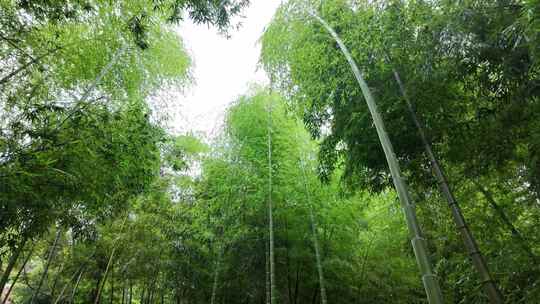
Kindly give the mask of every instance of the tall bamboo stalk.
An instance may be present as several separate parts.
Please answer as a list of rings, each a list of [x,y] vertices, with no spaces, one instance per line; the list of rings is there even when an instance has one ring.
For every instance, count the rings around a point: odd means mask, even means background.
[[[68,282],[66,282],[61,290],[60,294],[57,296],[55,302],[54,300],[54,304],[55,304],[59,303],[65,292],[65,291],[70,283],[72,283],[75,279],[80,277],[80,276],[84,270],[85,264],[83,264],[72,276]]]
[[[412,245],[421,274],[424,287],[430,304],[436,304],[443,303],[442,293],[440,287],[437,276],[433,273],[426,242],[417,219],[416,211],[409,194],[405,180],[401,175],[400,167],[394,152],[392,144],[386,131],[385,126],[374,98],[358,67],[348,49],[338,35],[327,22],[312,11],[308,10],[308,14],[319,22],[331,35],[337,43],[342,52],[346,58],[362,91],[375,125],[378,136],[385,154],[386,159],[392,176],[393,182],[398,194],[408,227]]]
[[[12,253],[10,257],[7,265],[0,279],[0,295],[3,290],[4,290],[5,286],[7,283],[15,265],[20,255],[23,250],[28,238],[24,237],[20,243],[15,249]]]
[[[47,259],[45,267],[37,287],[36,288],[31,299],[30,304],[33,304],[39,294],[41,288],[47,275],[50,264],[53,258],[56,247],[61,235],[62,231],[59,227],[58,229],[53,244],[50,249]]]
[[[450,208],[456,227],[460,233],[466,249],[480,278],[484,291],[492,304],[500,304],[504,303],[502,295],[491,274],[473,235],[469,228],[458,203],[449,185],[445,172],[435,156],[431,146],[430,140],[428,139],[423,125],[418,118],[413,105],[409,98],[405,87],[396,69],[393,69],[393,73],[400,90],[402,96],[406,103],[409,112],[413,120],[419,134],[425,150],[439,184],[440,189]]]
[[[50,294],[51,298],[54,298],[55,296],[56,288],[61,275],[65,265],[66,259],[63,259],[58,271],[57,272],[53,281],[53,284],[51,288],[51,292]]]
[[[269,236],[269,254],[270,276],[270,304],[276,304],[276,289],[275,278],[274,243],[273,214],[272,193],[272,139],[271,141],[272,133],[272,101],[270,100],[268,108],[268,169],[269,173],[268,184],[268,214]]]
[[[84,270],[80,272],[77,278],[77,280],[71,294],[70,299],[68,303],[72,304],[73,302],[74,304],[74,298],[80,282],[82,276],[84,272]]]
[[[117,247],[118,246],[114,246],[109,257],[103,277],[103,278],[98,287],[98,288],[95,299],[94,300],[94,304],[98,304],[100,301],[101,293],[105,285],[107,278],[109,270],[113,262],[113,260]]]
[[[327,304],[327,298],[325,284],[324,274],[323,270],[317,233],[317,225],[313,210],[313,203],[311,197],[311,193],[309,188],[306,174],[305,163],[305,159],[304,155],[300,155],[300,166],[302,171],[303,181],[304,190],[305,190],[308,203],[310,222],[312,233],[312,238],[316,259],[317,268],[319,279],[319,284],[322,304]],[[297,136],[298,139],[298,133]]]
[[[532,250],[527,241],[519,231],[508,217],[505,212],[503,208],[496,202],[491,192],[477,181],[473,181],[473,183],[483,195],[489,204],[495,211],[501,220],[507,227],[510,231],[512,235],[518,242],[521,248],[528,254],[534,264],[538,265],[539,258]]]
[[[269,238],[265,240],[265,284],[266,304],[270,304],[271,293],[270,290],[271,289],[270,284],[270,275],[269,246]]]
[[[8,290],[5,295],[4,299],[2,300],[1,304],[6,304],[9,297],[17,281],[27,264],[33,253],[35,247],[35,243],[34,242],[21,267],[20,268],[12,282]]]
[[[219,276],[219,271],[220,271],[222,255],[222,248],[218,249],[218,255],[215,267],[214,274],[212,291],[211,300],[211,304],[215,304],[216,302],[215,303],[217,293]]]
[[[122,55],[127,49],[127,46],[123,46],[117,50],[109,62],[100,71],[100,72],[87,89],[83,92],[82,96],[78,99],[76,104],[74,107],[67,115],[59,124],[54,130],[57,130],[65,123],[80,109],[85,107],[85,103],[91,94],[96,88],[112,68],[118,61]]]
[[[57,52],[61,49],[61,47],[57,47],[57,48],[50,50],[47,52],[37,57],[33,58],[28,62],[23,65],[17,69],[13,71],[1,79],[0,80],[0,85],[2,85],[7,82],[12,78],[32,65],[38,62],[44,58],[53,54]]]
[[[129,287],[129,299],[128,303],[131,304],[132,304],[133,294],[133,284],[130,280]]]
[[[115,242],[106,266],[105,273],[104,273],[102,281],[99,283],[98,288],[95,299],[94,300],[94,304],[98,304],[99,303],[102,290],[104,287],[107,279],[107,275],[110,267],[111,267],[113,260],[115,254],[119,243],[120,236],[118,236]],[[121,225],[120,231],[120,235],[122,233],[129,215],[127,213]]]

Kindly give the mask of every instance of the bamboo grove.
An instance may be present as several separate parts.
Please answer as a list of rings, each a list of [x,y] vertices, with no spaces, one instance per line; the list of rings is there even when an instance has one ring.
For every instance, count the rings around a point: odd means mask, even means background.
[[[260,37],[260,65],[270,80],[269,86],[255,84],[228,106],[219,135],[208,139],[194,133],[173,133],[175,99],[163,92],[188,89],[194,83],[193,64],[177,25],[188,18],[228,36],[243,28],[236,22],[251,4],[246,0],[79,0],[57,1],[0,0],[0,276],[1,304],[24,303],[252,304],[359,303],[540,303],[540,4],[539,0],[461,1],[365,0],[284,0]]]

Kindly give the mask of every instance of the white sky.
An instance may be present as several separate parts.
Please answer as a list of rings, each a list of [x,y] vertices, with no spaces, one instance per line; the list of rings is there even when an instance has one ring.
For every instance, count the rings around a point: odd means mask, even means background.
[[[178,30],[194,62],[193,75],[196,83],[185,92],[184,96],[179,96],[180,107],[179,113],[174,119],[174,127],[177,131],[184,132],[193,131],[210,136],[216,132],[222,124],[224,111],[231,102],[247,91],[250,84],[255,83],[265,84],[268,80],[261,68],[257,71],[260,50],[259,39],[281,1],[277,0],[252,0],[251,4],[242,14],[246,17],[237,19],[243,24],[239,30],[230,32],[232,37],[228,39],[218,34],[216,30],[205,25],[195,25],[189,20],[182,23]]]

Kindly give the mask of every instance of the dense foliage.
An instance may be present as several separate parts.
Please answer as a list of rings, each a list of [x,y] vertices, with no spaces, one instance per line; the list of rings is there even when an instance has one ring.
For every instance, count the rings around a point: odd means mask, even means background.
[[[187,18],[213,26],[226,36],[234,31],[234,19],[249,2],[245,0],[208,1],[188,0],[98,0],[42,1],[6,0],[0,2],[0,271],[0,303],[323,303],[427,303],[426,295],[408,230],[377,133],[363,95],[347,61],[333,38],[314,16],[321,16],[343,40],[372,90],[409,187],[446,303],[489,303],[481,281],[456,228],[441,183],[395,78],[396,72],[403,81],[407,93],[457,201],[506,303],[536,303],[540,301],[540,64],[540,3],[536,0],[386,1],[342,0],[325,1],[285,0],[262,36],[261,64],[273,82],[270,87],[255,87],[229,105],[221,133],[210,142],[191,134],[169,134],[165,110],[158,106],[171,101],[157,100],[160,90],[191,84],[191,61],[173,24]]]

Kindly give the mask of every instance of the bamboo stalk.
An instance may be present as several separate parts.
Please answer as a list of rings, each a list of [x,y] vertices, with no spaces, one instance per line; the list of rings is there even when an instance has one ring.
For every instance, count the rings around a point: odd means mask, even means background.
[[[325,285],[324,274],[321,258],[320,251],[317,234],[317,225],[313,211],[313,203],[311,197],[311,193],[309,188],[306,174],[305,163],[304,164],[305,159],[304,155],[300,155],[300,165],[302,172],[304,189],[306,193],[308,204],[309,214],[312,233],[312,238],[316,259],[317,268],[319,280],[319,285],[321,297],[321,304],[327,304],[327,298]],[[296,134],[297,140],[298,138],[298,134]]]
[[[524,237],[514,225],[510,219],[509,219],[504,210],[495,200],[493,196],[489,190],[478,182],[477,181],[473,181],[474,184],[482,194],[485,198],[489,204],[495,211],[501,220],[507,227],[510,231],[512,235],[518,242],[520,246],[529,256],[534,263],[538,265],[539,260],[538,256],[534,253]]]
[[[211,300],[211,304],[215,304],[216,297],[218,286],[219,272],[221,265],[222,254],[222,250],[220,247],[219,251],[214,272],[214,277],[212,291]]]
[[[80,272],[74,287],[72,291],[71,296],[69,302],[70,303],[74,303],[74,298],[78,287],[83,273],[85,272],[83,271]]]
[[[106,266],[105,272],[103,277],[102,282],[99,283],[98,288],[95,299],[94,300],[94,304],[98,304],[100,300],[101,292],[106,282],[107,276],[109,269],[111,266],[113,258],[118,246],[120,237],[119,235],[116,239],[116,241],[113,246],[108,262]],[[121,225],[120,232],[121,233],[123,232],[126,222],[129,216],[127,213]]]
[[[0,291],[1,293],[4,289],[9,279],[9,277],[26,243],[28,238],[26,237],[25,236],[19,245],[11,255],[8,262],[7,266],[0,280]]]
[[[12,282],[4,298],[1,303],[2,304],[6,304],[9,297],[18,279],[26,266],[27,263],[31,257],[33,253],[35,247],[35,243],[34,242],[30,250],[30,251],[25,259],[23,263]]]
[[[441,191],[447,202],[457,228],[463,240],[466,249],[473,263],[473,265],[479,275],[485,292],[492,304],[500,304],[504,303],[502,295],[491,274],[473,235],[468,226],[462,212],[458,202],[455,197],[450,187],[444,171],[437,159],[432,149],[431,144],[426,135],[424,126],[419,120],[413,105],[409,98],[405,87],[396,69],[393,69],[394,78],[398,84],[401,94],[406,103],[409,112],[413,120],[425,149],[427,156],[430,161]]]
[[[269,236],[269,254],[270,276],[270,304],[276,304],[276,295],[275,272],[274,242],[273,214],[272,193],[272,142],[271,138],[272,134],[272,105],[270,100],[268,111],[268,169],[269,173],[268,184],[268,214]]]
[[[71,282],[76,278],[80,278],[80,276],[84,270],[85,265],[83,264],[73,275],[70,279],[63,287],[60,293],[57,297],[53,304],[55,304],[59,303],[64,294],[65,291],[70,282]]]
[[[55,132],[74,115],[77,110],[84,108],[84,104],[90,95],[95,89],[108,72],[112,69],[113,65],[118,61],[121,56],[126,50],[128,46],[123,46],[117,50],[111,59],[107,64],[107,65],[103,67],[98,75],[86,90],[84,91],[82,96],[80,97],[75,106],[59,124],[55,129]]]
[[[386,131],[385,125],[380,114],[374,98],[351,54],[339,36],[327,22],[312,11],[308,11],[308,14],[319,22],[331,35],[337,43],[348,62],[359,85],[364,96],[370,112],[390,170],[394,185],[397,191],[407,224],[412,245],[420,271],[422,275],[422,280],[428,300],[429,304],[438,304],[443,303],[443,298],[437,276],[433,273],[426,241],[424,237],[418,221],[415,208],[409,194],[405,180],[401,174],[401,170],[393,149],[393,146]]]
[[[39,282],[38,285],[35,290],[31,299],[30,304],[33,304],[39,294],[41,288],[47,275],[50,264],[54,255],[55,250],[58,242],[60,238],[62,230],[58,228],[55,238],[55,239],[48,254],[47,261]]]

